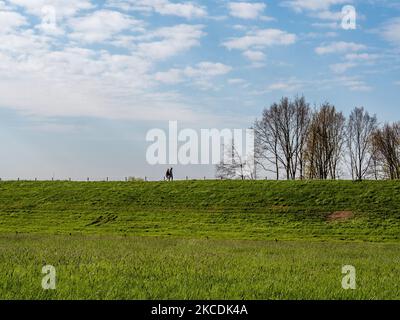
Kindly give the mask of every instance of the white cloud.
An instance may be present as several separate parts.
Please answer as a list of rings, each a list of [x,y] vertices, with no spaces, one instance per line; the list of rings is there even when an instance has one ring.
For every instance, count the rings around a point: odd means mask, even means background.
[[[327,78],[323,77],[319,77],[311,79],[299,79],[294,77],[273,82],[269,85],[263,90],[258,90],[251,92],[254,95],[261,95],[275,91],[279,91],[291,93],[296,93],[308,91],[317,92],[323,90],[327,90],[331,91],[338,87],[342,87],[346,88],[350,91],[355,91],[364,92],[373,90],[373,88],[366,83],[360,76],[350,76],[340,75],[342,76],[329,77]]]
[[[13,31],[17,28],[18,28],[27,24],[27,21],[25,17],[16,12],[6,11],[0,11],[0,33],[6,33],[12,31]]]
[[[144,31],[142,22],[120,12],[103,9],[75,16],[82,6],[74,6],[75,2],[49,1],[59,6],[71,4],[68,16],[64,15],[62,24],[66,31],[71,31],[66,38],[57,38],[63,33],[53,33],[51,38],[48,33],[38,32],[40,25],[33,26],[28,24],[27,17],[12,11],[0,11],[0,83],[1,107],[11,108],[22,114],[44,117],[97,117],[111,119],[162,120],[170,119],[171,113],[176,114],[176,119],[184,121],[195,121],[207,115],[197,107],[196,103],[175,92],[161,91],[157,80],[167,81],[159,76],[155,79],[154,75],[158,61],[184,52],[200,44],[200,38],[205,35],[202,25],[179,25]],[[198,81],[210,79],[214,76],[228,72],[227,66],[220,64],[203,63],[183,70],[183,76]],[[31,14],[41,15],[41,1],[33,2],[15,1]],[[83,48],[87,43],[112,44],[118,43],[125,46],[127,50],[114,50],[103,48]],[[177,77],[170,82],[178,81]]]
[[[200,45],[200,38],[206,34],[203,31],[204,26],[200,25],[192,25],[182,24],[171,27],[166,27],[158,29],[143,36],[135,38],[140,42],[136,46],[136,51],[141,55],[145,57],[157,60],[161,60],[186,51],[193,47]]]
[[[387,41],[395,45],[400,45],[400,18],[395,18],[390,20],[386,23],[384,25],[379,32],[380,32],[382,37]]]
[[[176,114],[176,119],[184,121],[191,121],[196,119],[196,115],[182,100],[178,95],[164,92],[153,92],[154,85],[149,75],[151,64],[145,60],[132,56],[104,54],[100,56],[89,50],[71,48],[57,52],[50,52],[40,55],[33,51],[24,61],[10,58],[4,60],[1,52],[0,73],[0,94],[2,98],[2,106],[6,106],[14,109],[25,115],[48,117],[91,117],[113,119],[151,120],[169,120],[171,113]],[[13,71],[4,76],[9,67]]]
[[[184,81],[183,74],[182,70],[178,69],[171,69],[165,72],[157,72],[154,77],[156,81],[167,84],[176,84],[181,82]]]
[[[324,38],[322,39],[330,38],[334,38],[338,37],[338,33],[331,31],[327,31],[329,32],[310,32],[302,34],[301,35],[302,38],[305,39],[315,39]]]
[[[247,82],[243,79],[239,78],[230,78],[232,79],[228,79],[228,83],[234,85],[243,84]]]
[[[257,48],[255,49],[263,48],[271,46],[280,45],[290,45],[296,43],[296,35],[277,29],[262,29],[248,32],[244,37],[234,38],[223,43],[226,48],[231,49],[247,50],[251,48]]]
[[[155,12],[161,15],[169,15],[181,17],[188,19],[207,17],[207,10],[203,7],[198,5],[191,2],[175,3],[168,0],[136,0],[122,1],[116,0],[108,2],[110,6],[119,8],[126,11],[139,11],[147,13]]]
[[[24,30],[17,33],[12,33],[4,34],[0,33],[0,52],[6,53],[8,55],[13,58],[19,54],[25,54],[25,56],[29,56],[32,52],[41,54],[48,51],[50,39],[36,35],[32,30]]]
[[[340,22],[343,16],[341,10],[333,10],[333,7],[339,5],[348,5],[354,2],[351,0],[289,0],[281,2],[283,6],[288,7],[298,13],[306,12],[308,16],[317,19],[327,21],[329,22],[324,23],[313,23],[312,26],[320,28],[322,27],[326,28],[337,29],[340,27]]]
[[[8,6],[6,5],[4,1],[0,1],[0,10],[8,10]]]
[[[90,0],[9,0],[10,3],[24,8],[28,13],[38,16],[43,16],[43,8],[50,6],[54,7],[56,15],[59,18],[69,17],[75,15],[82,10],[86,10],[94,8],[94,6]]]
[[[337,21],[341,20],[343,16],[342,13],[343,12],[334,12],[330,11],[326,10],[328,11],[323,11],[317,12],[312,14],[312,16],[321,20],[336,21]]]
[[[169,70],[165,72],[159,72],[155,74],[155,79],[160,82],[167,84],[176,84],[185,81],[185,79],[190,79],[194,80],[194,83],[203,86],[208,81],[215,77],[224,75],[228,73],[232,70],[232,67],[226,65],[221,63],[215,63],[205,61],[207,62],[201,62],[197,64],[193,67],[190,66],[182,69],[178,69],[174,68]]]
[[[191,3],[173,3],[166,1],[159,1],[154,4],[154,10],[162,15],[174,15],[182,17],[189,19],[194,18],[205,17],[207,14],[206,10],[202,7],[195,5]]]
[[[40,17],[42,13],[40,5],[49,3],[57,6],[57,12],[64,7],[68,10],[61,14],[65,37],[55,38],[38,31],[39,25],[29,26],[27,18],[13,11],[0,11],[0,87],[1,105],[13,108],[24,114],[54,117],[77,117],[82,116],[118,119],[153,120],[169,119],[173,113],[177,118],[190,121],[198,119],[200,106],[194,104],[182,89],[182,95],[173,89],[169,91],[159,83],[172,84],[194,85],[204,89],[211,89],[220,83],[236,85],[249,85],[245,80],[237,78],[227,79],[232,69],[224,60],[220,63],[206,61],[187,67],[176,67],[177,63],[181,66],[187,59],[182,54],[200,45],[202,39],[206,34],[204,25],[185,24],[171,25],[171,19],[166,20],[169,26],[154,28],[132,17],[132,12],[124,14],[119,11],[100,9],[89,13],[86,9],[94,2],[87,1],[41,0],[34,1],[12,0],[25,8],[26,12]],[[265,60],[264,49],[274,46],[294,44],[297,39],[296,35],[277,29],[252,29],[251,25],[239,28],[243,36],[229,39],[222,45],[229,49],[236,49],[253,63]],[[130,10],[134,4],[139,12],[178,16],[186,19],[205,17],[206,9],[192,2],[156,0],[132,0]],[[339,51],[347,54],[343,61],[356,64],[360,61],[372,61],[370,54],[363,54],[360,48],[334,49],[325,46],[324,53]],[[302,88],[306,82],[290,79],[269,84],[268,90],[294,91]],[[368,86],[360,79],[347,79],[350,90],[367,90]],[[254,18],[254,14],[244,13],[242,17]],[[55,30],[53,36],[62,35],[61,30]],[[154,25],[163,26],[162,22],[153,20]],[[176,61],[163,61],[176,55]],[[257,18],[263,19],[262,12],[257,13]],[[110,43],[122,48],[109,48]],[[209,99],[216,103],[212,94]],[[168,72],[160,72],[161,67]],[[87,46],[94,43],[100,46]]]
[[[367,66],[374,65],[376,60],[380,57],[376,54],[362,53],[349,53],[344,56],[344,62],[339,63],[331,65],[330,67],[333,72],[337,74],[342,74],[346,72],[350,69],[354,68],[361,65],[363,66]]]
[[[376,60],[380,57],[378,54],[360,53],[350,53],[345,56],[345,59],[350,61],[365,62],[371,62]]]
[[[298,12],[309,11],[322,11],[329,10],[331,6],[342,4],[348,4],[352,2],[351,0],[292,0],[288,1],[285,1],[281,4],[292,9]]]
[[[317,47],[315,50],[316,53],[320,55],[337,53],[341,53],[354,52],[366,49],[366,45],[359,44],[352,42],[334,42],[328,45]]]
[[[273,83],[268,86],[267,88],[267,92],[272,91],[279,91],[292,92],[297,91],[302,88],[304,87],[304,83],[302,81],[298,80],[295,78],[290,78],[290,79]]]
[[[350,62],[345,62],[343,63],[339,63],[331,65],[330,67],[333,72],[337,74],[342,74],[349,70],[349,69],[353,68],[357,66],[357,64]]]
[[[274,91],[277,90],[284,90],[288,89],[290,85],[287,83],[281,82],[277,82],[279,83],[275,83],[268,86],[268,90]]]
[[[321,28],[325,28],[335,30],[339,29],[340,27],[339,23],[335,22],[315,22],[317,23],[312,23],[313,28],[314,27]]]
[[[248,50],[246,51],[244,51],[243,54],[246,58],[253,62],[257,62],[264,61],[266,57],[264,53],[260,51],[256,51]]]
[[[189,77],[203,77],[207,78],[212,77],[223,75],[229,73],[232,69],[232,67],[226,65],[221,63],[204,62],[200,62],[202,63],[197,64],[195,68],[191,67],[187,67],[184,71],[185,75]]]
[[[337,79],[338,84],[339,84],[346,87],[351,91],[355,91],[364,92],[371,91],[373,88],[365,83],[365,82],[357,77],[348,77],[344,76]]]
[[[234,30],[242,31],[246,31],[248,28],[247,26],[239,24],[237,24],[232,27]]]
[[[86,83],[59,85],[52,82],[38,81],[25,81],[21,79],[20,81],[8,81],[0,80],[0,94],[2,97],[2,104],[6,106],[11,106],[22,114],[31,116],[54,117],[88,117],[125,120],[161,120],[166,121],[171,119],[171,113],[178,121],[196,121],[196,114],[177,96],[170,95],[163,93],[145,93],[135,94],[127,92],[121,92],[120,95],[126,95],[126,97],[113,97],[109,91],[101,92],[107,88],[92,86]],[[117,91],[112,93],[116,95]]]
[[[7,34],[0,33],[0,85],[1,107],[12,108],[22,114],[45,117],[97,117],[111,119],[157,120],[169,120],[172,111],[178,120],[187,121],[194,121],[200,117],[206,117],[203,112],[194,112],[194,103],[187,103],[182,96],[174,93],[160,91],[151,74],[155,66],[150,57],[143,55],[146,53],[135,51],[130,54],[111,54],[105,50],[85,49],[68,42],[56,50],[53,49],[54,39],[30,29]]]
[[[244,19],[256,19],[260,17],[266,8],[266,4],[264,3],[260,3],[238,2],[230,2],[228,5],[230,15],[233,17]]]
[[[139,21],[115,11],[105,10],[99,10],[85,16],[84,17],[74,18],[69,21],[69,24],[73,32],[69,35],[72,39],[88,43],[102,42],[108,40],[121,31],[128,29],[131,31],[137,30],[141,30],[142,23]]]

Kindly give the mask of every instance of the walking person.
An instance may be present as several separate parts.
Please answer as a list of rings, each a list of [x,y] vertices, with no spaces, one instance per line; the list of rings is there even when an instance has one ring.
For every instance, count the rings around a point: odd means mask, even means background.
[[[173,168],[170,168],[169,172],[170,174],[170,178],[172,182],[174,180],[173,173]]]
[[[167,169],[165,177],[167,181],[170,181],[170,175],[171,177],[170,170],[171,169]]]

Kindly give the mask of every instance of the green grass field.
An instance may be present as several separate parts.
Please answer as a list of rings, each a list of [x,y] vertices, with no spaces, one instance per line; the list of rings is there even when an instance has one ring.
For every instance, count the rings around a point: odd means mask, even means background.
[[[129,183],[104,182],[0,182],[0,299],[400,299],[400,182],[384,182],[314,181],[310,182],[232,181],[140,182]],[[48,263],[57,269],[57,289],[44,291],[41,287],[41,267]],[[357,271],[357,290],[342,290],[341,283],[343,265],[353,265]],[[345,219],[332,219],[334,212],[352,213]]]

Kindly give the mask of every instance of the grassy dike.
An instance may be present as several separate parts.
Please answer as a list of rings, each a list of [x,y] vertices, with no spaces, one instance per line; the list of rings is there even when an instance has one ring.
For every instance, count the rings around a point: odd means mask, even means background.
[[[135,182],[131,183],[109,182],[0,182],[0,299],[311,299],[400,299],[400,182],[385,182],[313,181],[309,182],[233,181]],[[44,292],[41,287],[41,267],[46,264],[54,265],[57,271],[57,290]],[[343,290],[341,286],[341,267],[348,264],[357,268],[357,290]],[[341,218],[340,212],[347,212],[345,218]]]

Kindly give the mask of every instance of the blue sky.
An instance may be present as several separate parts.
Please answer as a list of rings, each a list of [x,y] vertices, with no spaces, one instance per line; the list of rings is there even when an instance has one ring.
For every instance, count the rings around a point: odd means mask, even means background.
[[[399,96],[400,86],[400,1],[315,0],[249,1],[107,0],[12,0],[0,2],[0,138],[2,149],[0,160],[0,178],[52,178],[103,178],[107,176],[117,179],[127,176],[147,176],[155,180],[163,175],[164,167],[150,167],[145,161],[147,130],[154,128],[166,128],[169,120],[178,120],[181,128],[247,128],[261,113],[262,109],[283,96],[305,95],[311,105],[329,101],[346,113],[356,106],[363,106],[384,121],[400,120]],[[207,166],[177,167],[177,177],[212,177],[214,168]],[[345,30],[341,27],[342,7],[353,5],[358,13],[356,30]]]

